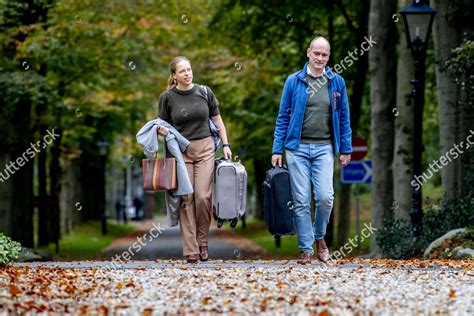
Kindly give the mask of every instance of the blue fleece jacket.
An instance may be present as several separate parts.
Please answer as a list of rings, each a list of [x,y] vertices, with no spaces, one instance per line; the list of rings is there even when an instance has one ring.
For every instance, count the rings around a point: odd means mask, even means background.
[[[303,69],[292,74],[286,80],[281,98],[279,113],[276,122],[272,152],[274,154],[283,154],[283,147],[295,151],[299,146],[301,137],[303,122],[308,96],[312,91],[305,79],[307,72],[308,63],[306,63]],[[333,72],[326,66],[325,70],[328,78],[328,89],[331,105],[332,127],[332,139],[334,154],[352,154],[352,133],[350,125],[350,113],[345,83],[343,78],[339,75]]]

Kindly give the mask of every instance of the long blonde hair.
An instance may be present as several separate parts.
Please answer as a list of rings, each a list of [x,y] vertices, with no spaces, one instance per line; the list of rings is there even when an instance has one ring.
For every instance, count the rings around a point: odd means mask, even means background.
[[[186,57],[182,56],[178,56],[174,58],[173,58],[169,65],[170,77],[169,75],[168,81],[168,85],[167,89],[169,90],[175,87],[177,84],[176,80],[173,78],[173,74],[175,74],[177,64],[182,61],[186,61],[190,63],[190,60]]]

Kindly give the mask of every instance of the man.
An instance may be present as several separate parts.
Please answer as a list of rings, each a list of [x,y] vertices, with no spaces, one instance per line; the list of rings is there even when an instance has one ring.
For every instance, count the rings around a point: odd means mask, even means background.
[[[307,56],[309,60],[301,70],[292,74],[287,78],[281,98],[280,108],[276,122],[272,155],[272,165],[282,165],[282,154],[285,147],[290,178],[298,241],[298,246],[301,252],[301,256],[297,262],[301,264],[310,264],[313,253],[313,241],[317,250],[317,257],[325,263],[329,258],[329,251],[324,240],[333,204],[334,194],[333,186],[334,156],[340,154],[339,161],[341,167],[345,167],[350,161],[352,150],[351,139],[350,116],[345,83],[342,77],[334,73],[326,66],[330,55],[330,44],[324,37],[315,37],[307,50]],[[315,220],[312,224],[310,205],[311,195],[311,182],[315,199]]]

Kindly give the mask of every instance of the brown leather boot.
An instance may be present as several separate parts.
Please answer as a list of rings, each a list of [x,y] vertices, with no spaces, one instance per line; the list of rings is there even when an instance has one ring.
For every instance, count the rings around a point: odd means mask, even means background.
[[[324,238],[320,240],[316,240],[315,243],[317,251],[317,257],[323,262],[327,262],[329,259],[329,250],[325,242]]]
[[[311,264],[311,258],[312,254],[309,252],[302,252],[300,257],[297,261],[298,264],[306,265],[307,264]]]
[[[201,246],[199,247],[200,251],[200,255],[199,256],[201,261],[207,261],[209,258],[208,251],[208,247],[206,246]]]
[[[198,258],[197,255],[190,255],[186,256],[186,259],[187,263],[196,263],[198,262]]]

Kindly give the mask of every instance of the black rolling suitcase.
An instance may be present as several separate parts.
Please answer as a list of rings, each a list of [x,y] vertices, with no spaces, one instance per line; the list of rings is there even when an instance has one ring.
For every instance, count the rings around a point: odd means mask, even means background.
[[[265,180],[263,184],[264,202],[264,209],[265,221],[268,229],[271,234],[276,236],[287,235],[291,235],[295,234],[295,227],[292,202],[290,188],[290,182],[288,170],[284,167],[283,168],[276,166],[266,172]]]

